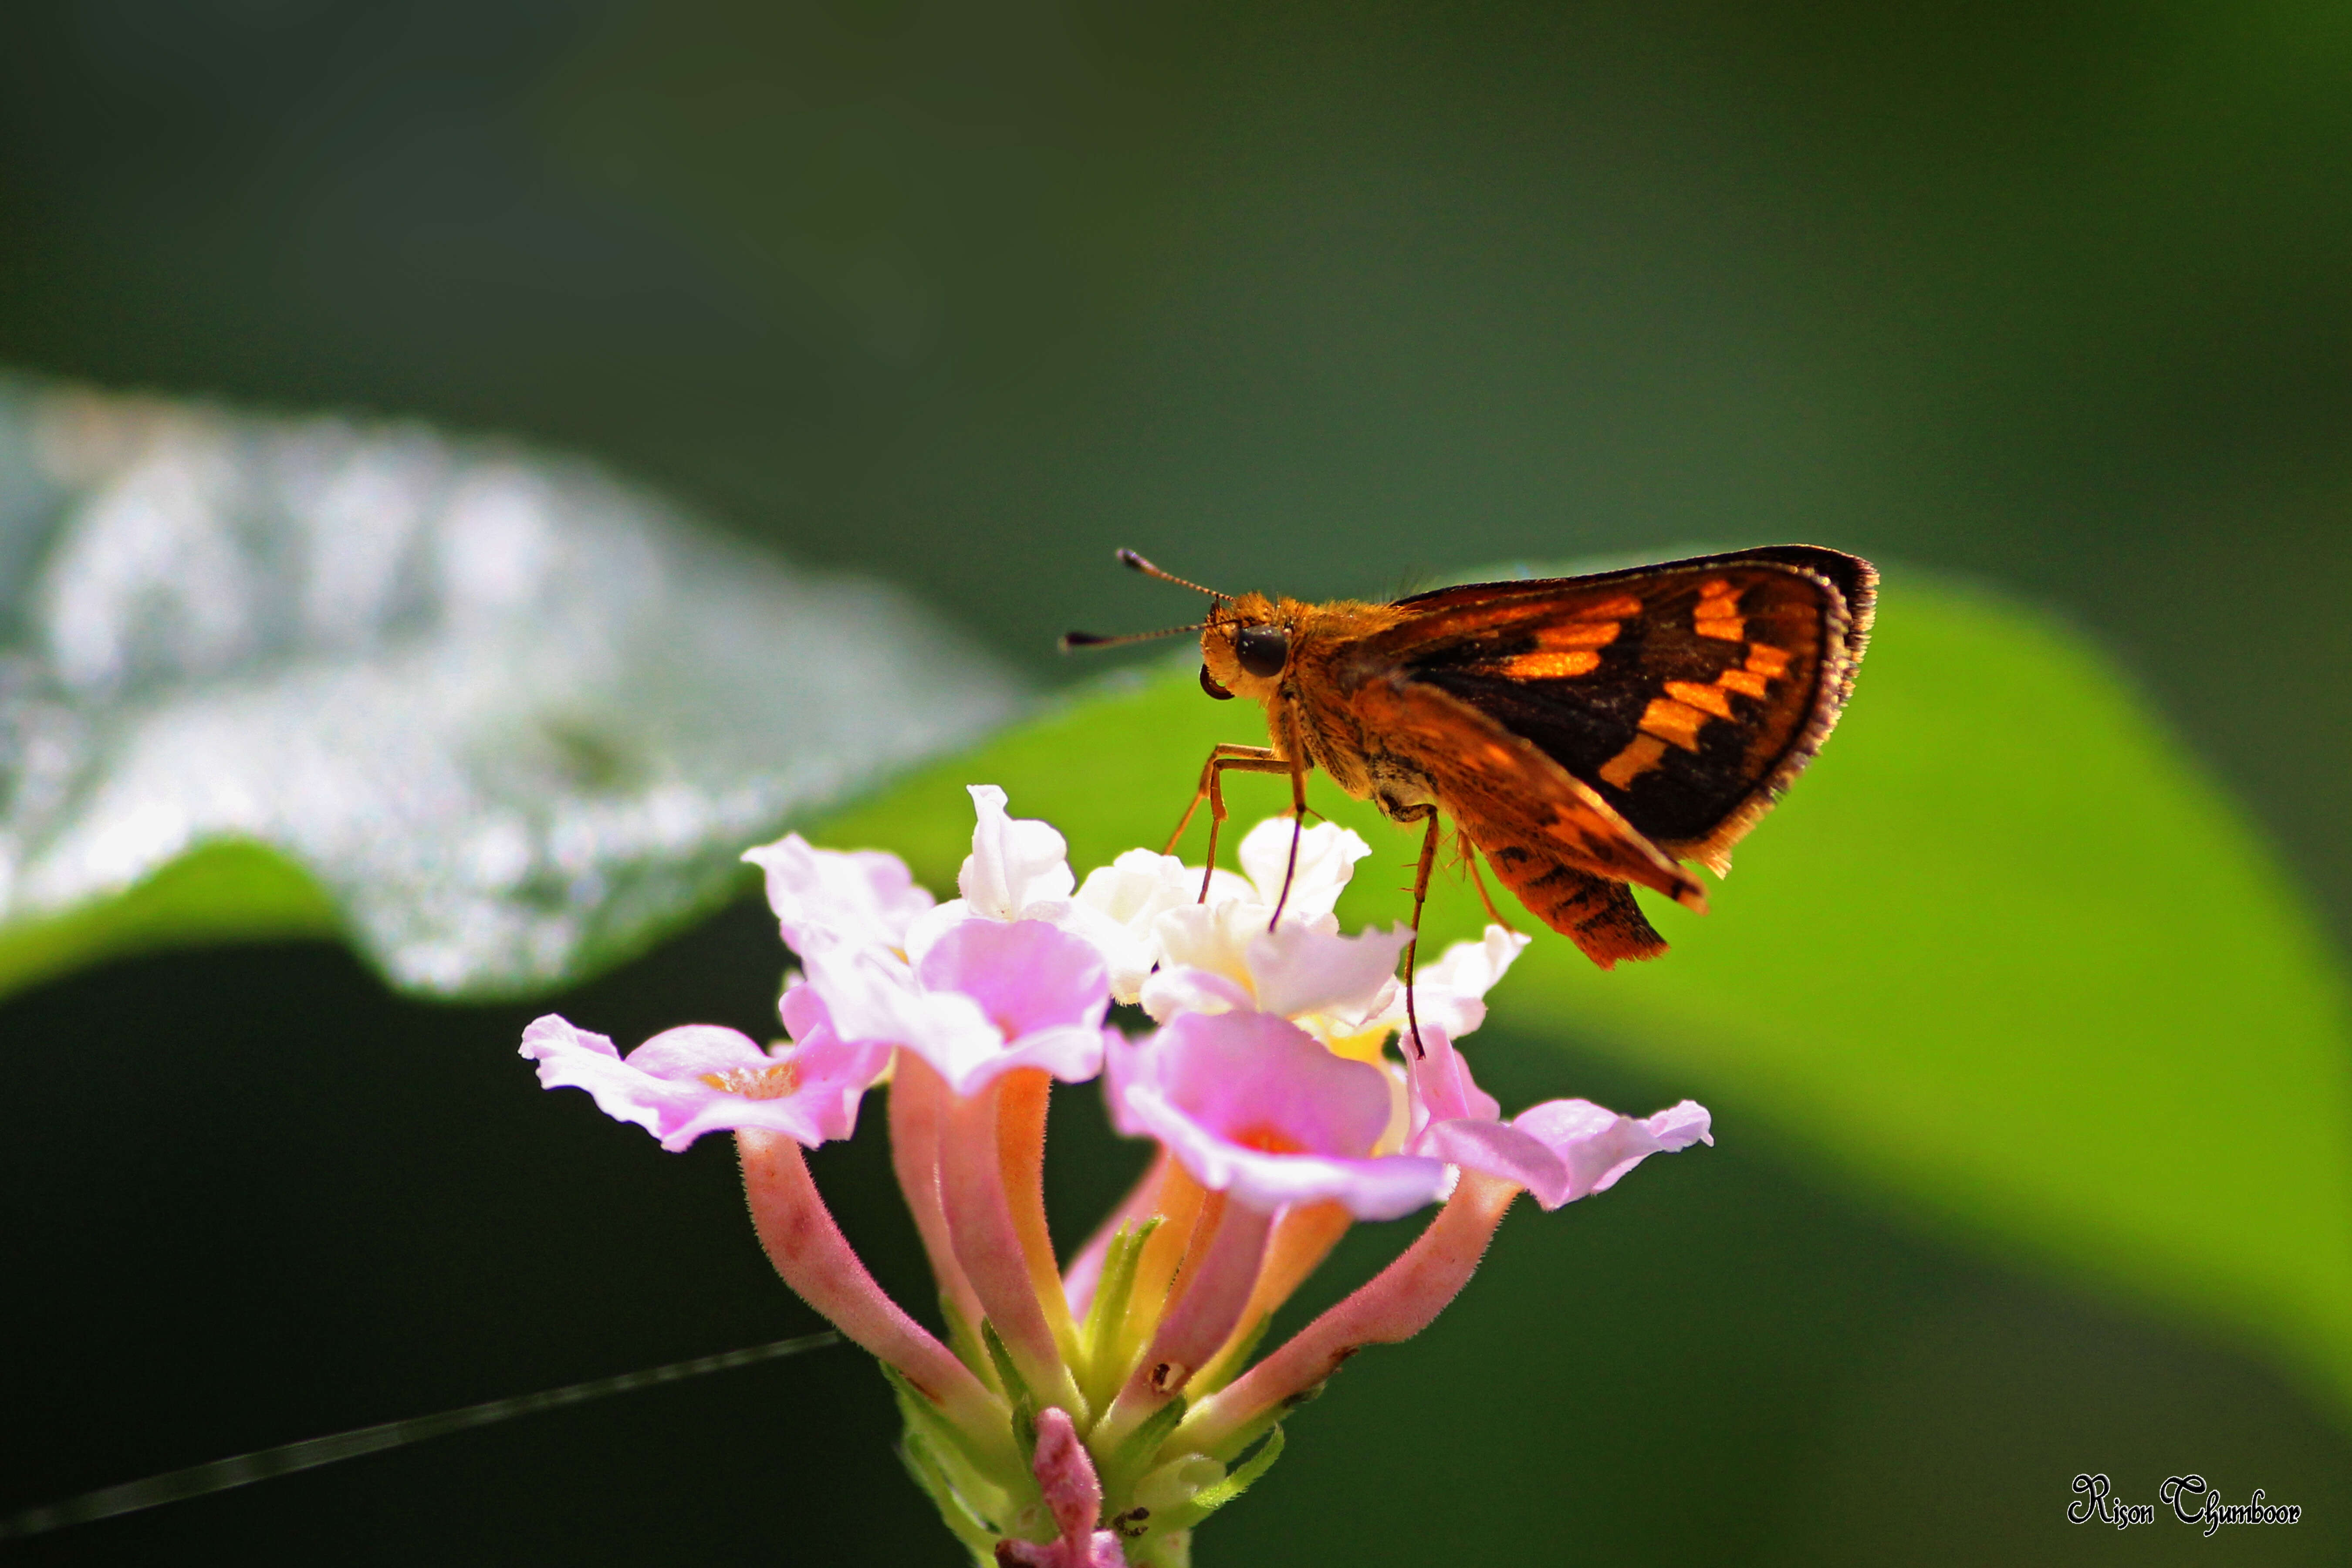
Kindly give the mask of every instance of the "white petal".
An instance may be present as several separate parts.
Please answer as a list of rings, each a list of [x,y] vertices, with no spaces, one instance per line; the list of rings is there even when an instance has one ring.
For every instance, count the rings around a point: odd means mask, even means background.
[[[1163,968],[1190,967],[1221,974],[1246,988],[1254,985],[1244,952],[1250,942],[1265,932],[1272,913],[1270,907],[1236,900],[1212,905],[1187,904],[1161,912],[1152,923],[1152,940]]]
[[[1487,1010],[1483,998],[1532,939],[1490,923],[1481,942],[1453,943],[1437,962],[1418,967],[1414,979],[1412,1003],[1421,1024],[1440,1028],[1454,1038],[1474,1032],[1484,1023]],[[1360,1031],[1377,1026],[1402,1029],[1408,1021],[1402,987],[1384,1000],[1376,1016],[1367,1017],[1357,1026]]]
[[[1351,938],[1289,925],[1255,935],[1244,952],[1261,1010],[1286,1016],[1308,1013],[1344,1014],[1367,1010],[1393,976],[1399,956],[1412,933],[1402,923],[1384,932],[1374,930]]]
[[[1123,852],[1110,865],[1091,870],[1076,895],[1076,901],[1121,924],[1141,929],[1164,910],[1193,901],[1199,891],[1200,877],[1198,871],[1188,872],[1179,858],[1138,848]]]
[[[1480,942],[1452,943],[1435,963],[1425,966],[1418,976],[1433,988],[1443,988],[1459,996],[1482,997],[1496,984],[1532,939],[1496,924],[1488,924]]]
[[[1122,1003],[1135,1003],[1142,983],[1162,957],[1154,934],[1154,921],[1165,911],[1192,903],[1201,889],[1201,872],[1186,868],[1179,859],[1139,848],[1124,852],[1110,865],[1091,871],[1073,901],[1073,921],[1065,927],[1093,941],[1105,956],[1114,996]]]
[[[1295,915],[1304,921],[1330,913],[1352,874],[1353,864],[1371,852],[1364,840],[1352,831],[1327,822],[1307,828],[1298,835],[1297,861],[1283,907],[1286,921]],[[1281,897],[1290,858],[1294,826],[1292,818],[1276,816],[1259,823],[1244,838],[1239,849],[1240,862],[1257,889],[1258,900],[1270,907]]]
[[[918,964],[945,933],[968,919],[976,918],[976,912],[968,900],[959,898],[936,906],[909,922],[903,938],[902,947],[908,963]]]
[[[1254,999],[1245,986],[1226,976],[1210,971],[1186,967],[1162,968],[1151,973],[1141,984],[1139,998],[1143,1009],[1157,1023],[1165,1024],[1181,1013],[1213,1014],[1254,1010]]]
[[[1395,1027],[1405,1018],[1402,981],[1393,978],[1381,988],[1362,1010],[1333,1009],[1325,1015],[1332,1032],[1340,1036],[1360,1035],[1378,1027]]]
[[[1005,810],[1007,796],[998,785],[968,785],[977,814],[971,853],[964,861],[959,878],[959,889],[976,913],[998,920],[1014,920],[1031,903],[1070,898],[1076,882],[1066,862],[1066,844],[1061,835],[1044,821],[1011,819]]]

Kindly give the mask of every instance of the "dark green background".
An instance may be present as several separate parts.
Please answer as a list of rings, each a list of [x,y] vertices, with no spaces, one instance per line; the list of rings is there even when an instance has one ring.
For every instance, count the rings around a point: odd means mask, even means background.
[[[124,387],[414,416],[591,451],[803,560],[859,564],[906,582],[1045,678],[1055,630],[1163,625],[1195,604],[1108,566],[1122,542],[1220,586],[1365,594],[1474,563],[1799,538],[1982,576],[2062,607],[2113,647],[2297,866],[2340,937],[2352,931],[2352,13],[2317,5],[1105,7],[362,5],[337,0],[18,5],[0,26],[0,362]],[[1295,1428],[1291,1458],[1203,1538],[1203,1563],[1492,1561],[2342,1561],[2352,1438],[2280,1378],[2147,1319],[1915,1236],[1791,1150],[1746,1143],[1675,1161],[1549,1226],[1514,1221],[1487,1275],[1426,1342],[1360,1361]],[[774,1337],[804,1323],[751,1247],[719,1144],[672,1161],[569,1098],[541,1099],[509,1052],[526,1009],[444,1009],[393,999],[331,950],[293,947],[146,959],[56,984],[0,1009],[18,1113],[0,1184],[10,1269],[4,1508],[259,1445]],[[227,1548],[271,1561],[952,1560],[884,1448],[887,1410],[870,1371],[847,1353],[769,1367],[55,1537],[24,1559],[141,1562]],[[781,962],[758,915],[740,910],[561,1005],[625,1040],[691,1016],[759,1027]],[[2137,1499],[2180,1468],[2307,1505],[2305,1526],[2210,1542],[2167,1524],[2112,1540],[2062,1523],[2074,1471],[2105,1468]],[[893,1282],[915,1283],[875,1142],[818,1162]],[[1576,1057],[1573,1088],[1643,1109],[1683,1093]],[[1529,1345],[1524,1376],[1482,1385],[1466,1348],[1509,1333]],[[1098,1162],[1121,1157],[1092,1138],[1072,1148],[1068,1217]],[[1529,1049],[1516,1096],[1558,1092],[1559,1060]]]

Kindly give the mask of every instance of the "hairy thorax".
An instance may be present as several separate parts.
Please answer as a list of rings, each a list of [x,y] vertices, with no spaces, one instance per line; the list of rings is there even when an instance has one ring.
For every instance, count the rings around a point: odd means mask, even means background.
[[[1203,630],[1202,658],[1210,676],[1234,694],[1258,701],[1265,711],[1271,746],[1282,757],[1300,752],[1351,796],[1371,800],[1391,817],[1412,817],[1436,798],[1423,771],[1384,747],[1360,718],[1356,699],[1367,682],[1400,679],[1393,661],[1369,652],[1366,642],[1398,623],[1399,612],[1391,605],[1343,601],[1320,605],[1252,594],[1230,601]],[[1253,674],[1235,653],[1235,639],[1253,626],[1277,626],[1287,638],[1287,662],[1277,675]]]

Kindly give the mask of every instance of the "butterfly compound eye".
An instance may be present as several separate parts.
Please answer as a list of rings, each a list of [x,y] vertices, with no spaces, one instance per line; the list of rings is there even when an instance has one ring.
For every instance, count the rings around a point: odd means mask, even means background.
[[[1237,662],[1249,674],[1262,678],[1272,678],[1281,674],[1287,661],[1287,634],[1281,626],[1253,626],[1242,628],[1235,636],[1234,646]]]
[[[1222,700],[1232,700],[1234,694],[1215,681],[1205,663],[1200,668],[1200,682],[1202,689],[1211,698]]]

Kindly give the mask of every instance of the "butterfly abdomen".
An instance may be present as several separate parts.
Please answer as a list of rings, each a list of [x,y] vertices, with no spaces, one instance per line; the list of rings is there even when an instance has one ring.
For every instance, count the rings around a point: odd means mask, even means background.
[[[1606,969],[1621,960],[1644,960],[1662,954],[1667,945],[1650,924],[1625,884],[1591,876],[1565,864],[1538,842],[1504,839],[1489,843],[1479,833],[1485,823],[1469,826],[1470,836],[1497,876],[1545,924],[1570,938],[1596,963]]]

